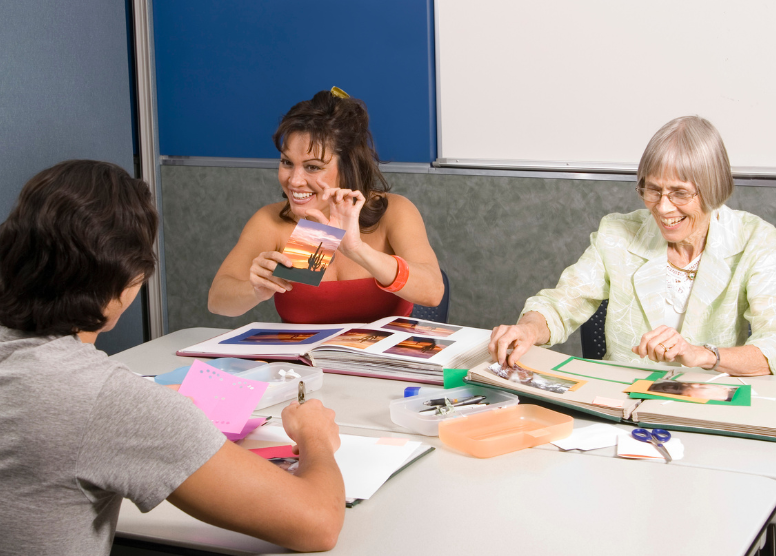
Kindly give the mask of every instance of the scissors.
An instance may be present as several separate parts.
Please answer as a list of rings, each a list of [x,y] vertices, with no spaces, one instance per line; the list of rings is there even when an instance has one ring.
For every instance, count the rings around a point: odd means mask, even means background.
[[[653,429],[651,432],[643,428],[637,428],[632,431],[632,436],[639,441],[653,444],[661,455],[665,458],[666,464],[672,461],[671,457],[664,445],[664,443],[669,441],[672,435],[667,431],[663,429]]]

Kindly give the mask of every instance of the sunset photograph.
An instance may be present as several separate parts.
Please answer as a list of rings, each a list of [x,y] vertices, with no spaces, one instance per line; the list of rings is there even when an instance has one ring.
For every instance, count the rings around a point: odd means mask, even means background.
[[[383,353],[425,359],[429,359],[443,350],[455,342],[412,336],[385,350]]]
[[[412,319],[402,318],[398,318],[393,321],[383,326],[384,329],[399,331],[403,332],[420,334],[438,337],[447,337],[453,334],[463,327],[458,326],[427,322],[422,322]]]
[[[262,329],[252,329],[240,335],[221,341],[220,344],[251,345],[278,345],[301,344],[311,344],[337,333],[340,329],[312,330],[284,330]]]
[[[365,329],[352,329],[330,340],[324,342],[324,345],[335,345],[360,349],[364,349],[384,339],[393,335],[392,333],[377,330]]]
[[[307,220],[301,220],[297,225],[282,253],[292,261],[291,269],[279,263],[272,275],[288,280],[315,286],[319,285],[325,272],[332,260],[345,232],[344,230]]]

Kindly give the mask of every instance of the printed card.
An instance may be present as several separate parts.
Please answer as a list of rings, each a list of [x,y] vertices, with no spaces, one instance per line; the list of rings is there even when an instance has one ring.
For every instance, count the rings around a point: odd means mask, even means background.
[[[268,386],[268,383],[240,378],[208,365],[196,359],[179,389],[180,394],[192,398],[196,406],[200,408],[215,425],[220,430],[225,433],[241,433]]]
[[[302,220],[297,224],[282,253],[292,261],[291,269],[279,263],[272,275],[291,281],[315,286],[319,286],[325,272],[333,259],[335,252],[345,234],[345,230],[306,220]]]

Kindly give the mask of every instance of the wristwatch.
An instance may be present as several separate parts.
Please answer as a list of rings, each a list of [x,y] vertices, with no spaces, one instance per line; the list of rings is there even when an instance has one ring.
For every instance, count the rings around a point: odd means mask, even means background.
[[[718,348],[716,346],[709,344],[704,344],[703,347],[708,350],[712,352],[716,357],[716,361],[714,365],[708,370],[715,371],[718,366],[720,362],[720,356]]]

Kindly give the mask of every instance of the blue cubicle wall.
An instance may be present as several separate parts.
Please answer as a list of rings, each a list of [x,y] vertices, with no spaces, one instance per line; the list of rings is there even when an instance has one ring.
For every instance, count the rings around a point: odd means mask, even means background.
[[[282,115],[296,102],[311,98],[315,92],[337,86],[367,103],[377,151],[384,161],[429,163],[436,158],[436,129],[433,0],[395,0],[378,2],[359,0],[297,0],[275,1],[235,0],[226,3],[209,0],[157,0],[153,2],[160,146],[161,155],[211,157],[278,158],[271,137]]]

